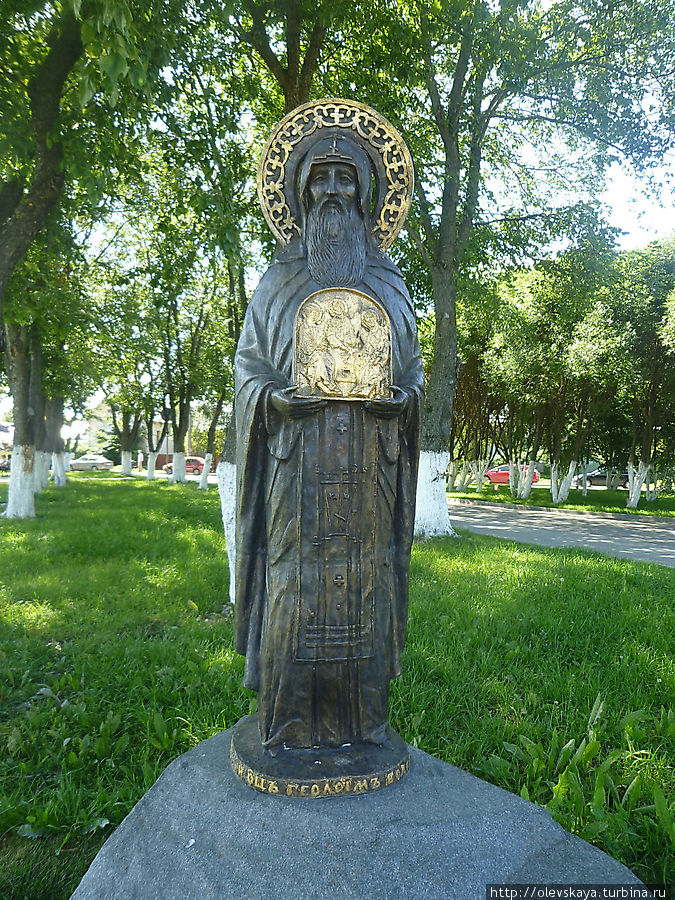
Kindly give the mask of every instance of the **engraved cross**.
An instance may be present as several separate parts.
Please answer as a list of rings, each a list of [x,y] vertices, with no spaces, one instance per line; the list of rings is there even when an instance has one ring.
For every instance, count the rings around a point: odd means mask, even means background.
[[[334,576],[333,583],[339,587],[343,587],[345,583],[345,581],[344,576],[340,573],[339,573]]]
[[[347,426],[344,421],[340,420],[336,426],[336,430],[341,434],[342,434],[348,430]]]

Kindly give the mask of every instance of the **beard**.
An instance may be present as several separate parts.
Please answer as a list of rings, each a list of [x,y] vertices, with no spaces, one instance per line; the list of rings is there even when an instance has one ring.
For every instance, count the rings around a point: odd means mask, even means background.
[[[329,201],[325,201],[320,205],[310,208],[307,217],[305,235],[308,268],[313,279],[322,286],[354,286],[361,282],[366,269],[367,241],[366,230],[364,221],[355,205],[348,212]]]

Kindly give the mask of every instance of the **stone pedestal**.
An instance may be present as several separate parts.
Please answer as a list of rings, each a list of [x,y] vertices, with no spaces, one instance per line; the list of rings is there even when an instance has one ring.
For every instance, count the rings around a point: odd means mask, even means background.
[[[107,841],[73,895],[72,900],[215,900],[290,897],[294,900],[332,898],[484,900],[486,883],[565,883],[640,884],[629,870],[582,840],[563,831],[543,809],[411,747],[409,772],[399,783],[376,793],[315,799],[259,793],[240,780],[230,766],[231,729],[209,739],[173,762]]]

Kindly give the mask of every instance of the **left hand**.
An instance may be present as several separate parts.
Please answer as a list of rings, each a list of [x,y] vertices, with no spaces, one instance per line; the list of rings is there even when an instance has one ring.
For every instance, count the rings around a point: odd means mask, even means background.
[[[406,414],[409,408],[411,400],[411,396],[409,391],[393,386],[392,391],[393,395],[391,399],[376,399],[365,402],[365,408],[374,415],[379,418],[389,419],[399,417]]]

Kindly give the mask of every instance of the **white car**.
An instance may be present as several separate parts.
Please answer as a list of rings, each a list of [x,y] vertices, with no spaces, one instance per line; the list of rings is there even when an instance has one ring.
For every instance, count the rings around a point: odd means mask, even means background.
[[[78,470],[83,471],[87,470],[92,471],[111,469],[113,465],[112,461],[103,456],[91,453],[89,453],[71,461],[70,469],[74,471]]]

